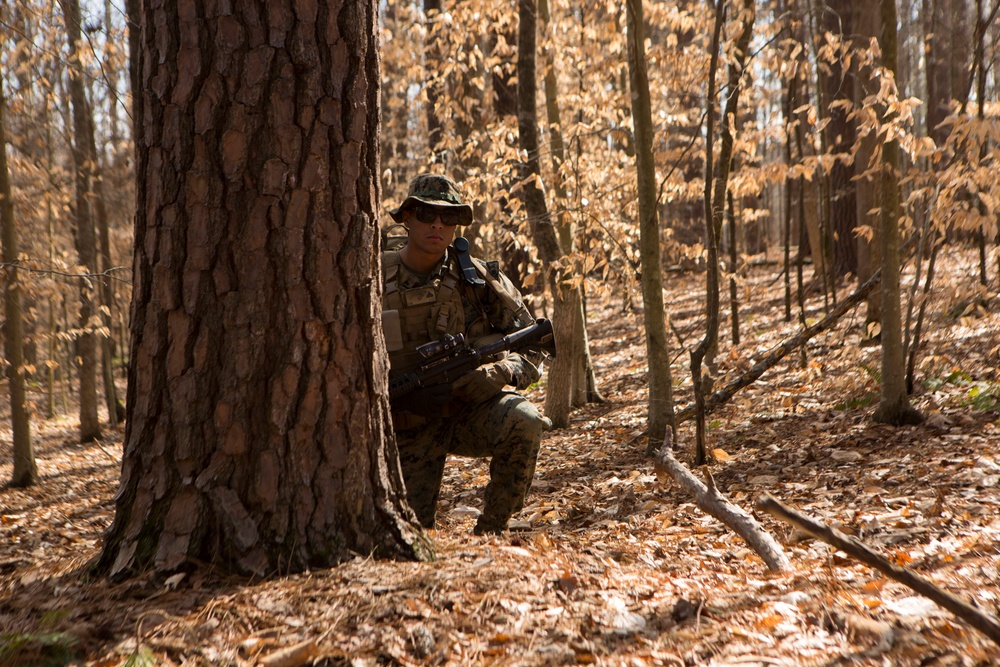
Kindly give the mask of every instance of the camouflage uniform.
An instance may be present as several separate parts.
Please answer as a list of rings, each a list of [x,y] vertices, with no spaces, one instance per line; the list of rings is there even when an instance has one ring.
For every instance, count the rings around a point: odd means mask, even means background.
[[[490,480],[485,492],[484,509],[475,528],[477,533],[502,531],[512,514],[520,510],[532,480],[545,419],[527,399],[510,391],[501,391],[499,386],[506,382],[522,390],[539,379],[536,362],[514,352],[497,361],[501,378],[493,395],[467,395],[462,386],[469,375],[451,385],[435,387],[400,399],[393,404],[393,418],[408,501],[423,526],[433,528],[446,455],[491,457]],[[507,334],[527,326],[533,321],[516,289],[494,263],[473,262],[484,284],[474,285],[464,280],[452,246],[429,276],[416,273],[403,264],[396,248],[382,253],[384,285],[383,314],[392,374],[414,370],[421,358],[416,347],[449,334],[463,333],[471,344],[490,336]],[[423,176],[410,183],[410,197],[393,214],[394,219],[412,198],[437,206],[455,185],[442,177]],[[488,368],[473,373],[497,374]],[[437,185],[444,193],[433,191]]]

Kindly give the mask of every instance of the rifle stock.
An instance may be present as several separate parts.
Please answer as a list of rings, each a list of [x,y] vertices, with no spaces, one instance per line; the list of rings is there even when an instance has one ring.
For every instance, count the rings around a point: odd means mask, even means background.
[[[542,318],[531,325],[478,348],[465,344],[464,335],[448,336],[417,348],[426,358],[416,370],[395,376],[390,375],[390,400],[394,400],[422,387],[452,382],[483,365],[495,355],[504,352],[519,352],[528,350],[542,352],[554,357],[556,353],[554,334],[550,320]]]

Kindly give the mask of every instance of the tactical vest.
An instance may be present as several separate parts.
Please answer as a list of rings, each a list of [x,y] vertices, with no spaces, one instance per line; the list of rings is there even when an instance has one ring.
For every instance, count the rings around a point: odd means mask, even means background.
[[[405,372],[417,367],[422,359],[416,348],[426,343],[438,340],[445,334],[464,334],[467,341],[474,343],[492,332],[482,294],[477,294],[474,287],[466,283],[461,276],[451,249],[444,270],[425,285],[408,289],[401,289],[398,278],[402,267],[398,249],[382,252],[383,288],[383,324],[392,372]],[[532,319],[526,309],[504,290],[498,279],[490,273],[482,261],[472,258],[477,271],[487,284],[478,290],[491,290],[526,323]],[[464,289],[468,301],[479,308],[479,315],[467,322],[466,308],[462,298]]]

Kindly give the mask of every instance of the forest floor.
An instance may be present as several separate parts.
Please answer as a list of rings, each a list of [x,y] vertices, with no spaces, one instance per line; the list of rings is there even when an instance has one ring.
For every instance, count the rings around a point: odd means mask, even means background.
[[[113,665],[629,665],[1000,665],[999,647],[928,600],[828,546],[765,516],[758,517],[783,545],[792,566],[785,572],[772,574],[742,540],[702,512],[673,481],[659,482],[645,453],[646,373],[641,311],[622,304],[624,292],[590,301],[590,340],[604,402],[575,410],[568,428],[545,432],[531,495],[509,534],[477,538],[472,531],[488,472],[484,460],[450,460],[433,537],[439,558],[431,563],[384,562],[360,556],[333,569],[247,581],[200,567],[168,579],[145,577],[117,584],[87,578],[85,564],[98,552],[103,532],[111,522],[120,464],[122,430],[111,431],[102,443],[77,444],[75,418],[35,419],[34,436],[42,481],[30,490],[0,490],[0,665],[60,664]],[[806,361],[796,352],[710,416],[711,471],[720,490],[748,511],[764,491],[847,533],[994,616],[1000,608],[1000,298],[978,291],[978,269],[972,254],[942,253],[913,403],[927,418],[923,425],[896,428],[872,423],[878,392],[879,347],[863,346],[863,307],[808,344]],[[725,321],[719,363],[730,378],[801,327],[785,321],[780,267],[753,267],[741,286],[743,344],[733,348]],[[668,311],[672,314],[675,390],[680,407],[691,399],[687,352],[699,339],[704,275],[687,273],[667,275]],[[0,479],[10,479],[10,432],[0,433]],[[679,428],[680,459],[690,460],[694,431],[688,423]],[[807,322],[823,316],[823,299],[818,295],[807,302]],[[529,393],[541,403],[543,387]]]

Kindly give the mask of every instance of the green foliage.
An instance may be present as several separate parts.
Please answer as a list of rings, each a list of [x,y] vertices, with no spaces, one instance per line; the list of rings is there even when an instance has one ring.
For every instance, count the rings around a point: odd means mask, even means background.
[[[57,609],[45,612],[39,620],[39,627],[47,631],[55,631],[61,621],[69,617],[69,610]]]
[[[77,657],[77,641],[75,637],[61,632],[51,632],[47,633],[8,633],[0,634],[0,665],[17,665],[43,667],[54,667],[67,664]]]
[[[1000,384],[984,382],[980,382],[975,384],[968,390],[968,404],[972,406],[975,410],[983,411],[1000,409]]]
[[[861,367],[865,372],[876,384],[881,385],[881,370],[872,366],[865,364],[860,364]]]
[[[927,379],[924,383],[925,387],[930,391],[938,391],[947,384],[956,385],[967,384],[972,382],[972,377],[966,372],[959,370],[955,370],[946,376],[940,376]]]
[[[862,407],[866,407],[873,403],[879,396],[873,392],[865,395],[848,399],[835,405],[834,410],[843,411],[851,410]]]
[[[123,667],[154,667],[157,663],[155,654],[147,647],[139,645],[136,649],[126,660],[123,664]]]
[[[930,391],[939,391],[948,385],[963,388],[967,388],[964,396],[961,400],[960,405],[968,406],[978,411],[996,410],[1000,408],[1000,383],[985,381],[977,381],[968,373],[957,368],[947,375],[929,378],[924,381],[925,388]]]

